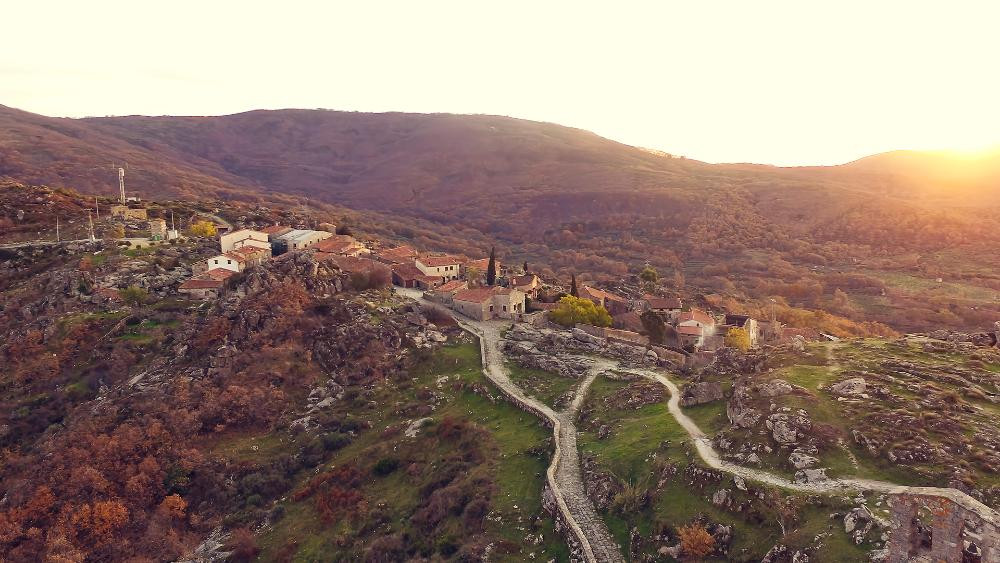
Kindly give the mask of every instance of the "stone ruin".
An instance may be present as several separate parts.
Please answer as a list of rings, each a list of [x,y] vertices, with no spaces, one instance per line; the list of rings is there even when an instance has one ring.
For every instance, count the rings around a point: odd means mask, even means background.
[[[985,505],[955,490],[939,489],[934,494],[914,492],[901,492],[890,495],[892,533],[889,541],[887,563],[1000,563],[1000,530],[997,513]]]

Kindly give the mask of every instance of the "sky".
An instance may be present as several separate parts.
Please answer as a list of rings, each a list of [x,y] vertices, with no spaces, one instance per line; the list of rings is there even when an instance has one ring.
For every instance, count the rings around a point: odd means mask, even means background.
[[[32,0],[5,4],[0,52],[0,104],[38,113],[66,117],[113,115],[219,115],[255,109],[314,108],[377,112],[388,111],[498,114],[583,128],[618,141],[712,162],[755,162],[782,165],[836,164],[895,149],[982,149],[1000,144],[1000,2],[844,1],[629,2],[539,1],[272,2],[214,0],[157,2],[67,1]]]

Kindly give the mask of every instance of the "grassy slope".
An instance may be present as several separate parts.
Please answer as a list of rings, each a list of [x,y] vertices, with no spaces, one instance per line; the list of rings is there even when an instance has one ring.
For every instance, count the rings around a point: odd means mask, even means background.
[[[644,482],[654,469],[654,463],[666,461],[683,467],[692,460],[687,449],[688,436],[666,409],[666,403],[647,405],[637,410],[608,409],[602,400],[626,384],[599,377],[593,384],[588,402],[604,423],[612,422],[612,436],[600,441],[592,429],[584,429],[579,439],[580,450],[594,454],[602,468],[627,481]],[[658,527],[667,526],[675,529],[690,522],[701,514],[713,521],[733,526],[733,539],[729,556],[736,560],[759,560],[773,544],[781,539],[777,520],[771,517],[762,522],[749,522],[742,517],[715,506],[708,500],[715,489],[728,488],[735,494],[731,481],[725,480],[719,485],[701,492],[685,484],[683,476],[677,475],[663,488],[654,503],[636,514],[622,515],[609,510],[603,514],[620,545],[628,545],[629,532],[634,527],[647,537]],[[829,510],[810,507],[797,532],[784,539],[794,545],[808,545],[815,533],[829,527]],[[858,560],[866,555],[842,533],[834,533],[827,541],[828,546],[817,560],[822,561]],[[717,422],[719,414],[717,406],[710,404],[694,409],[697,419]],[[648,485],[655,486],[655,482],[645,481]]]
[[[560,376],[543,370],[522,367],[512,363],[507,364],[511,379],[519,385],[529,396],[533,396],[547,405],[554,407],[557,399],[565,393],[576,386],[579,380]]]
[[[448,416],[462,418],[489,430],[493,456],[481,468],[491,476],[497,488],[485,529],[491,537],[502,540],[496,552],[497,560],[523,560],[532,552],[547,560],[566,561],[567,554],[563,540],[554,532],[552,519],[540,508],[543,477],[549,458],[547,445],[549,431],[530,415],[499,399],[495,403],[466,389],[452,390],[453,382],[488,384],[480,372],[478,345],[466,343],[444,347],[412,373],[414,386],[431,385],[444,374],[451,378],[438,391],[443,397],[441,405],[431,416],[435,423]],[[360,464],[372,464],[398,449],[405,452],[418,451],[428,463],[446,455],[445,445],[432,438],[433,426],[425,427],[415,439],[404,438],[401,434],[388,438],[381,437],[380,429],[412,419],[394,414],[387,407],[414,400],[414,390],[382,387],[372,401],[379,406],[360,415],[372,423],[373,429],[336,454],[324,467],[331,467],[353,461]],[[261,537],[261,561],[274,560],[285,545],[298,543],[295,561],[334,560],[350,556],[337,546],[338,536],[355,533],[356,529],[340,524],[332,531],[322,524],[309,499],[299,502],[285,501],[286,516]],[[385,477],[370,478],[360,487],[372,504],[384,502],[389,526],[396,531],[420,533],[407,521],[419,499],[420,478],[411,478],[401,469]],[[523,545],[528,532],[541,533],[544,539],[539,545]],[[463,532],[460,519],[448,524],[456,541],[460,541]],[[537,526],[531,523],[536,515],[540,516]]]

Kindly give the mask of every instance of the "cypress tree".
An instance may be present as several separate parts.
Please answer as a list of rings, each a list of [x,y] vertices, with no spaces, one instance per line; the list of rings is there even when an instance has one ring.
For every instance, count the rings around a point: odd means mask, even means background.
[[[572,274],[571,282],[570,295],[574,297],[579,297],[578,292],[577,284],[575,274],[576,273]]]
[[[489,287],[495,285],[497,272],[496,270],[495,253],[495,247],[491,247],[491,250],[487,267],[486,278],[486,283]]]
[[[523,272],[525,275],[529,273],[528,265],[528,261],[524,261],[523,266]]]

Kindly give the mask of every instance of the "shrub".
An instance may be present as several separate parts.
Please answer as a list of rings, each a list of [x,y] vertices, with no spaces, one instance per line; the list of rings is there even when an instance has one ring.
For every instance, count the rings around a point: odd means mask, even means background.
[[[396,470],[399,466],[399,460],[394,458],[382,458],[373,466],[373,472],[378,476],[387,476]]]
[[[351,439],[349,435],[338,432],[329,432],[321,435],[320,438],[326,451],[333,451],[341,449],[350,443]]]
[[[683,553],[693,558],[704,558],[714,551],[715,547],[715,539],[701,524],[693,523],[678,529],[678,533]]]
[[[603,327],[611,326],[612,320],[606,308],[598,306],[588,299],[570,296],[566,296],[559,300],[559,305],[548,314],[552,321],[567,327],[571,327],[577,324],[586,324]]]

